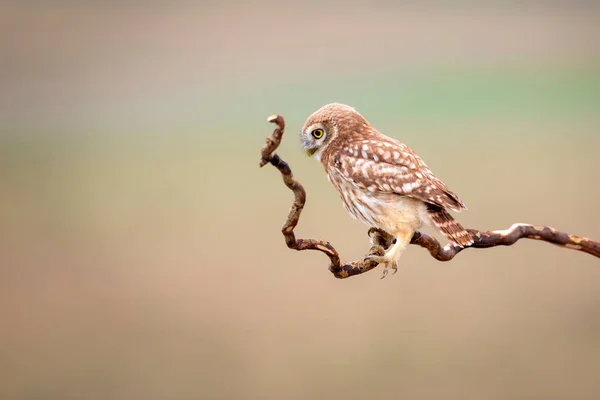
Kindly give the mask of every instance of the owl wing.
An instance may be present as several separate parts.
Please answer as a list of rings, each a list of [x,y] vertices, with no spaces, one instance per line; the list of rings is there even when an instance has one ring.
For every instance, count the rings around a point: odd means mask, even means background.
[[[465,204],[442,181],[435,177],[427,166],[408,146],[393,139],[385,137],[385,139],[359,141],[348,144],[334,155],[331,165],[338,173],[358,187],[371,192],[393,193],[410,197],[435,205],[457,211],[466,208]]]

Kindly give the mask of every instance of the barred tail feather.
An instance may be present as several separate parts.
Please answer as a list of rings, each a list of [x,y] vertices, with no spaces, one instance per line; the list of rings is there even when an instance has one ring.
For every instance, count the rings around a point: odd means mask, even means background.
[[[434,226],[450,240],[463,247],[469,246],[473,244],[473,240],[469,233],[444,209],[435,205],[428,204],[428,214]]]

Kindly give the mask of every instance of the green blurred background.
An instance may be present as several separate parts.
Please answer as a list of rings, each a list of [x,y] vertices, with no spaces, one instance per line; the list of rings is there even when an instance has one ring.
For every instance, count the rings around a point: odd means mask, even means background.
[[[359,2],[139,2],[7,1],[0,6],[0,393],[2,399],[278,399],[299,398],[384,399],[591,399],[600,397],[600,261],[586,254],[527,240],[510,247],[466,251],[449,263],[438,263],[419,247],[408,248],[397,274],[380,281],[381,269],[347,280],[337,280],[327,271],[328,259],[320,253],[288,250],[279,231],[293,198],[274,168],[258,168],[260,147],[273,128],[265,119],[274,112],[284,115],[289,126],[279,152],[308,191],[308,202],[296,234],[330,240],[348,261],[362,256],[369,247],[365,226],[349,217],[318,163],[303,156],[297,135],[306,116],[333,100],[353,105],[378,129],[410,145],[470,207],[459,218],[467,228],[505,229],[515,222],[539,223],[600,240],[600,190],[600,7],[593,2],[562,2],[430,2],[408,6],[389,1]]]

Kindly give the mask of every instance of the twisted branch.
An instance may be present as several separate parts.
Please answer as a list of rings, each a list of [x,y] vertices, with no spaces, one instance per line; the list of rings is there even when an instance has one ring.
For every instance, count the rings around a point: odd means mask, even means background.
[[[374,268],[379,264],[375,261],[362,259],[346,263],[341,262],[339,254],[328,241],[313,239],[296,239],[294,231],[306,201],[306,193],[302,185],[294,179],[291,169],[287,163],[278,156],[275,152],[281,142],[285,126],[284,118],[279,115],[274,115],[268,118],[268,122],[274,123],[276,127],[272,135],[266,138],[266,143],[261,152],[260,168],[269,163],[279,170],[285,184],[294,194],[294,201],[287,218],[281,230],[288,248],[299,250],[317,250],[326,254],[329,258],[331,263],[329,269],[336,278],[345,278],[366,272]],[[541,240],[563,247],[581,251],[600,258],[600,242],[583,237],[559,231],[551,227],[516,223],[506,230],[486,231],[480,231],[473,229],[467,229],[475,242],[467,248],[486,248],[503,245],[508,247],[522,238]],[[434,237],[422,232],[417,232],[412,236],[411,244],[417,245],[428,250],[432,257],[440,261],[448,261],[465,249],[452,243],[442,246]],[[386,249],[392,245],[393,237],[389,234],[376,228],[372,228],[368,231],[372,245],[367,255],[383,255]]]

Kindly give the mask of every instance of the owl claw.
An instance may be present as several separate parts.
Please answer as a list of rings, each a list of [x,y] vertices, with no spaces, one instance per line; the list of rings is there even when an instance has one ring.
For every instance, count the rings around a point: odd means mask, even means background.
[[[385,278],[388,274],[390,269],[394,270],[392,274],[396,274],[398,270],[397,264],[395,262],[391,262],[387,264],[386,265],[383,271],[383,275],[382,275],[381,279]]]
[[[383,271],[383,273],[380,279],[384,279],[387,275],[389,270],[390,269],[386,266]]]
[[[388,274],[390,269],[394,270],[393,271],[393,274],[397,274],[396,273],[398,269],[397,263],[395,260],[391,260],[388,258],[384,256],[371,255],[366,257],[365,256],[365,260],[371,260],[376,262],[379,264],[383,264],[385,265],[381,279],[385,278]]]

